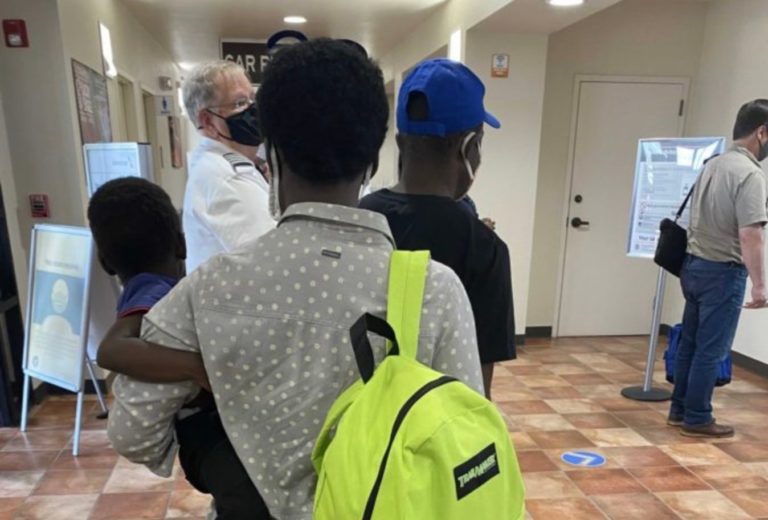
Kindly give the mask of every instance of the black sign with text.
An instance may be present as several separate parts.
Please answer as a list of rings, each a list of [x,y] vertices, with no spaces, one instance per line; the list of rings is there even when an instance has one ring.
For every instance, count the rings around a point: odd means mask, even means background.
[[[249,77],[252,84],[257,85],[261,83],[263,71],[269,60],[267,43],[234,41],[221,41],[221,55],[222,59],[230,60],[237,63],[242,66]]]

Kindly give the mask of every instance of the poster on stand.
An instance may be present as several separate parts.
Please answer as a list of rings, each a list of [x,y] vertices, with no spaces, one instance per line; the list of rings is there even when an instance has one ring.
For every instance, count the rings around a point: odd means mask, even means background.
[[[88,338],[89,299],[89,289],[93,255],[91,232],[86,228],[50,225],[38,225],[33,228],[30,265],[28,315],[25,338],[23,367],[26,374],[59,387],[78,393],[82,388],[84,363]]]
[[[629,233],[626,252],[629,257],[653,258],[658,240],[660,222],[665,218],[673,219],[681,204],[696,181],[706,160],[724,151],[725,137],[667,138],[643,139],[639,140],[635,172],[634,189],[631,208]],[[688,224],[688,208],[678,222],[685,229]]]
[[[93,195],[97,189],[108,181],[123,177],[140,177],[154,182],[154,172],[151,145],[147,143],[124,142],[126,143],[101,143],[87,144],[83,146],[86,179],[89,196]]]

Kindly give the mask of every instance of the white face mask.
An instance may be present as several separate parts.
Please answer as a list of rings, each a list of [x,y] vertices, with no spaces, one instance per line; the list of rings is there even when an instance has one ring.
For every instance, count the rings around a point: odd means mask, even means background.
[[[363,198],[370,193],[370,181],[372,174],[373,166],[369,166],[366,170],[363,182],[360,188],[359,193],[358,200]]]
[[[282,212],[279,199],[279,187],[280,167],[278,155],[275,147],[269,147],[271,177],[269,195],[269,207],[271,215],[275,220],[279,220]]]
[[[474,181],[476,172],[472,166],[467,153],[467,148],[471,141],[477,134],[476,132],[471,132],[464,138],[461,150],[462,158],[470,180],[466,193],[456,199],[457,200],[461,200],[467,195]],[[481,146],[478,140],[478,159],[481,155]]]

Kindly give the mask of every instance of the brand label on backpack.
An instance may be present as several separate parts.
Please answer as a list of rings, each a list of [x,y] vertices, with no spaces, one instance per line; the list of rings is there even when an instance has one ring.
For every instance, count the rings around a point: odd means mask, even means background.
[[[500,474],[495,444],[491,444],[476,455],[460,465],[454,468],[454,476],[458,501],[470,494],[495,476]]]

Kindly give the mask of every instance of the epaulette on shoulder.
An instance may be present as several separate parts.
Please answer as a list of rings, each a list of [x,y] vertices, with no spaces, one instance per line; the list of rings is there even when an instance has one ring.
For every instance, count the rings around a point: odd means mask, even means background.
[[[238,153],[234,152],[224,153],[223,157],[229,162],[233,169],[237,173],[241,173],[253,170],[255,166],[253,163],[244,156]]]

